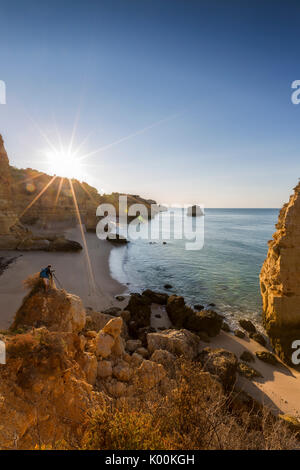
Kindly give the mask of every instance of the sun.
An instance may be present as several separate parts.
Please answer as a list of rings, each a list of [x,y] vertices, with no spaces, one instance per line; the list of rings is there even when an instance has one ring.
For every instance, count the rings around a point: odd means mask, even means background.
[[[61,177],[81,179],[83,175],[83,169],[81,164],[79,158],[76,158],[75,153],[68,151],[63,150],[59,151],[51,150],[47,150],[46,153],[48,172]]]

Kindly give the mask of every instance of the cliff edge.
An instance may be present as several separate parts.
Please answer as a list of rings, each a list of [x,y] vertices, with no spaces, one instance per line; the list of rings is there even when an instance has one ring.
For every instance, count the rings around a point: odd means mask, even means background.
[[[293,351],[292,344],[294,340],[300,340],[300,182],[294,189],[294,193],[290,198],[289,202],[285,204],[280,211],[275,233],[272,240],[268,242],[269,248],[267,257],[263,265],[260,275],[260,285],[263,304],[263,322],[270,339],[272,345],[279,357],[285,362],[293,365],[291,361]]]

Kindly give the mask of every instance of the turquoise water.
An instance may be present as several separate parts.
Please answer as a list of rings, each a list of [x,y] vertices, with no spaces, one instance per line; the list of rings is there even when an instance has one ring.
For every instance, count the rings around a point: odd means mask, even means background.
[[[133,240],[126,246],[114,248],[111,253],[110,264],[112,275],[122,283],[127,283],[130,291],[138,292],[146,288],[168,292],[162,287],[167,283],[174,287],[169,291],[184,296],[187,302],[192,305],[198,303],[206,306],[210,303],[214,303],[217,310],[223,313],[233,321],[242,316],[250,317],[259,322],[261,311],[261,301],[259,287],[259,273],[267,252],[267,242],[275,231],[275,225],[278,215],[278,209],[206,209],[205,217],[201,217],[204,224],[204,244],[203,249],[196,251],[186,251],[185,246],[186,240],[167,240],[167,244],[161,243],[166,234],[159,225],[158,218],[149,223],[155,236],[162,235],[162,239],[150,244],[148,240]],[[179,232],[181,225],[181,210],[175,211],[174,224],[175,233]],[[140,229],[144,231],[150,229],[147,224]],[[161,217],[167,217],[168,213],[163,213]]]

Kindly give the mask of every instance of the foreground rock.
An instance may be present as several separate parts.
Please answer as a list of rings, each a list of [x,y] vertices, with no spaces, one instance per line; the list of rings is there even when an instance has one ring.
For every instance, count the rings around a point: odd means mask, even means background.
[[[181,330],[166,330],[161,332],[153,333],[149,333],[147,336],[148,349],[151,354],[158,350],[165,350],[172,354],[176,356],[183,356],[184,358],[192,360],[198,355],[199,349],[199,344],[200,340],[196,335],[187,330],[183,329]]]
[[[128,325],[129,332],[133,337],[137,338],[139,333],[139,329],[150,326],[151,310],[151,301],[149,297],[143,295],[137,294],[131,294],[129,302],[126,308],[126,310],[130,312],[130,321]]]
[[[280,212],[276,226],[277,230],[269,244],[269,249],[267,257],[263,265],[260,276],[260,285],[263,303],[263,322],[273,347],[280,358],[287,363],[292,365],[291,360],[293,351],[292,344],[294,340],[299,340],[300,336],[300,182],[294,189],[294,193],[290,198],[289,202],[284,205]]]
[[[226,390],[231,390],[235,384],[236,380],[236,376],[238,364],[238,361],[235,355],[231,352],[221,348],[219,349],[215,349],[205,348],[199,355],[198,357],[204,369],[214,375],[218,376]]]
[[[21,306],[17,312],[10,330],[16,330],[21,327],[35,327],[46,326],[50,331],[79,332],[84,328],[86,320],[86,313],[80,298],[63,290],[50,289],[46,297],[44,290],[38,286],[25,297]]]

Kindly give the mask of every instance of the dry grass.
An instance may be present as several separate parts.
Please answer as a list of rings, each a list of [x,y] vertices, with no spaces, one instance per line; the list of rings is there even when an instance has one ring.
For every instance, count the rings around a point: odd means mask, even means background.
[[[38,288],[43,287],[43,282],[41,278],[40,277],[40,273],[38,272],[32,275],[31,275],[23,281],[23,285],[25,289],[32,290],[34,289],[35,290]]]
[[[144,393],[133,405],[127,403],[117,406],[105,407],[95,412],[89,421],[82,445],[83,449],[139,450],[143,449],[164,450],[192,450],[196,449],[209,450],[227,450],[231,449],[240,450],[270,450],[295,449],[300,444],[295,435],[280,421],[270,414],[268,410],[252,404],[244,404],[238,394],[224,394],[218,382],[213,380],[209,374],[199,370],[199,365],[184,362],[180,364],[177,371],[177,388],[165,397],[150,401]]]

